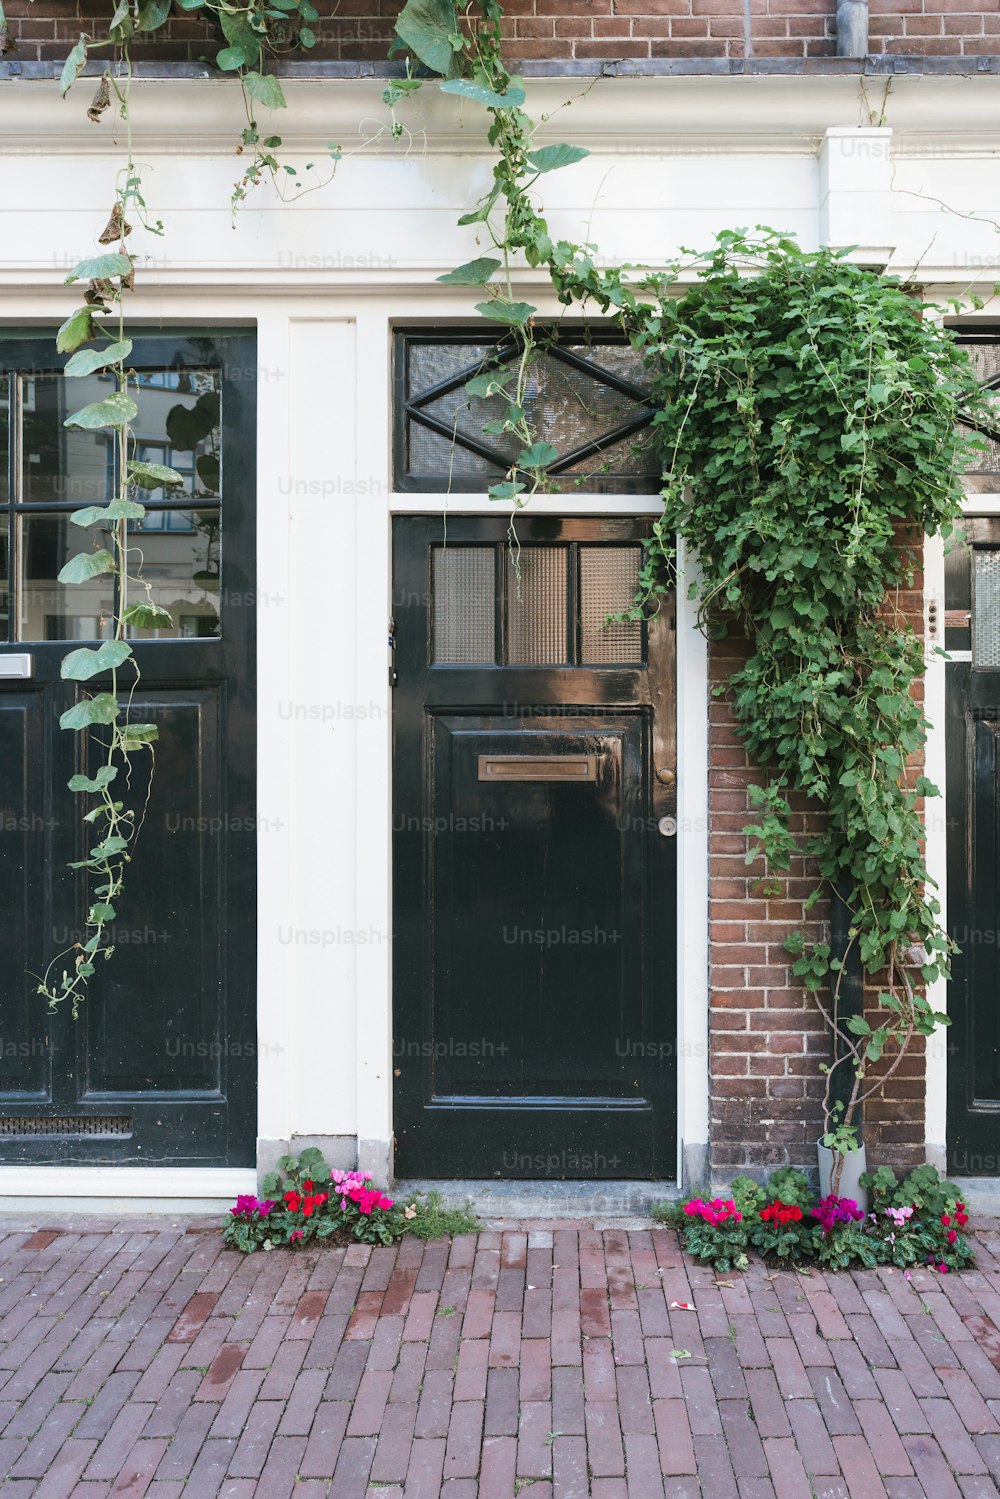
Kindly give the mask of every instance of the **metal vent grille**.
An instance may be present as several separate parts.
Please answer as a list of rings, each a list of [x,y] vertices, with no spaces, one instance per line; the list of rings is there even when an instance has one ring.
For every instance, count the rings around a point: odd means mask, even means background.
[[[628,609],[634,600],[642,549],[635,547],[611,547],[583,546],[580,551],[581,660],[586,663],[642,663],[642,628],[639,622],[607,622],[607,617]]]
[[[494,552],[491,547],[438,547],[433,553],[433,663],[438,664],[492,664],[495,659],[495,573]]]
[[[973,663],[977,668],[1000,669],[1000,551],[976,548],[974,552],[975,573],[974,577],[973,646]]]
[[[45,1117],[17,1116],[0,1117],[0,1137],[20,1136],[25,1137],[75,1136],[100,1137],[114,1137],[131,1136],[133,1129],[133,1119],[126,1116]]]

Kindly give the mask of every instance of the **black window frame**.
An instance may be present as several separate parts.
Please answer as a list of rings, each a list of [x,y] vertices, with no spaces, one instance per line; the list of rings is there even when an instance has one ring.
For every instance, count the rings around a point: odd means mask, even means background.
[[[499,364],[513,362],[520,354],[520,345],[515,336],[486,321],[478,326],[398,325],[392,329],[392,489],[397,493],[484,494],[491,485],[501,481],[510,466],[508,457],[483,441],[455,432],[448,424],[432,418],[423,408],[441,396],[460,387],[486,367],[483,360],[468,363],[460,372],[409,397],[409,352],[415,345],[493,344]],[[558,457],[548,471],[554,479],[566,476],[566,471],[592,454],[596,456],[619,442],[651,427],[657,411],[649,389],[574,355],[568,347],[586,341],[596,346],[625,347],[631,342],[621,330],[599,325],[561,323],[538,327],[536,336],[553,358],[636,401],[637,414],[600,437]],[[413,473],[407,466],[408,428],[412,419],[454,444],[455,450],[466,450],[497,466],[496,475],[462,473],[456,467],[449,473],[426,475]],[[663,486],[659,470],[654,474],[595,475],[561,493],[627,496],[659,494]]]

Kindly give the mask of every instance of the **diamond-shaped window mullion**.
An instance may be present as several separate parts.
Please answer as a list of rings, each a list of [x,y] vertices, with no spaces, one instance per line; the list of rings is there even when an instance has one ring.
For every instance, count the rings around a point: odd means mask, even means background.
[[[621,337],[562,330],[544,343],[529,400],[539,420],[539,437],[553,442],[560,452],[548,471],[556,485],[578,487],[583,483],[600,492],[655,492],[660,486],[659,466],[646,453],[627,446],[628,440],[652,424],[654,413],[640,358]],[[493,443],[482,429],[494,416],[480,397],[464,403],[459,398],[468,380],[483,371],[512,363],[521,354],[517,344],[503,339],[491,347],[482,334],[442,332],[439,338],[418,330],[398,330],[397,339],[396,482],[399,489],[481,491],[515,464],[518,449],[512,442]],[[596,475],[583,471],[581,466],[605,453],[609,455]],[[474,345],[479,358],[470,363],[470,345]]]

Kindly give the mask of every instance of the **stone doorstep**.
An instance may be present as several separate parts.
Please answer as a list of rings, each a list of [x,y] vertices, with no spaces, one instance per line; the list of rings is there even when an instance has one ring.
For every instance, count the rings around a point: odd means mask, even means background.
[[[658,1202],[678,1200],[680,1195],[676,1181],[510,1180],[448,1180],[396,1179],[390,1188],[398,1198],[414,1192],[436,1192],[448,1208],[462,1207],[471,1202],[472,1210],[483,1219],[637,1219],[648,1220],[652,1209]]]

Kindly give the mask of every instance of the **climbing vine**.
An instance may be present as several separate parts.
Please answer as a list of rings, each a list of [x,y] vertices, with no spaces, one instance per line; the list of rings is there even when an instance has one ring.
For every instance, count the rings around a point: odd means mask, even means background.
[[[542,125],[527,113],[525,84],[503,64],[499,0],[409,0],[395,26],[407,69],[384,90],[394,137],[406,129],[396,113],[420,87],[434,86],[486,110],[495,162],[490,188],[459,222],[475,231],[479,254],[439,280],[479,290],[478,312],[518,341],[518,359],[485,366],[466,391],[487,413],[487,430],[516,438],[518,455],[489,494],[518,508],[544,487],[558,451],[534,433],[526,386],[543,334],[537,307],[516,297],[518,266],[545,267],[561,304],[595,308],[617,321],[645,362],[656,410],[652,434],[663,466],[663,515],[652,528],[634,614],[654,611],[673,580],[675,538],[682,537],[701,562],[696,592],[706,630],[747,641],[745,658],[724,686],[744,743],[766,779],[752,791],[757,813],[747,858],[781,871],[804,854],[820,872],[811,905],[835,885],[852,914],[849,939],[877,986],[877,1009],[842,1023],[836,1010],[843,959],[796,931],[785,944],[832,1031],[849,1041],[855,1081],[842,1129],[866,1094],[866,1069],[945,1020],[927,1002],[923,987],[948,973],[949,944],[923,860],[920,806],[936,789],[906,768],[922,747],[927,725],[914,690],[924,667],[921,645],[903,606],[921,535],[946,534],[960,507],[963,449],[956,418],[975,418],[983,399],[973,372],[950,336],[904,285],[857,266],[843,252],[807,252],[772,230],[721,234],[706,254],[687,252],[670,268],[598,267],[594,246],[553,239],[534,196],[546,176],[588,156],[579,145],[535,142]],[[111,543],[68,564],[64,581],[115,571],[122,599],[112,642],[68,656],[63,675],[82,679],[111,669],[111,687],[63,715],[66,728],[107,727],[107,759],[94,778],[74,777],[73,790],[99,797],[89,816],[104,832],[86,867],[104,877],[88,919],[95,929],[69,973],[41,987],[50,1000],[78,999],[102,946],[138,821],[109,790],[134,748],[151,749],[155,726],[129,724],[118,708],[117,673],[130,663],[125,627],[148,625],[150,604],[127,605],[129,521],[142,519],[136,489],[180,478],[146,472],[129,457],[129,345],[122,322],[122,296],[134,281],[125,210],[146,211],[130,150],[110,227],[116,251],[77,267],[71,279],[87,281],[86,304],[63,325],[60,347],[73,353],[67,375],[105,367],[115,374],[118,393],[68,420],[114,430],[121,454],[121,489],[108,506],[78,523],[110,526]],[[265,65],[285,45],[312,46],[315,11],[309,0],[177,1],[216,18],[225,41],[216,62],[240,77],[249,121],[238,145],[252,156],[233,193],[236,206],[265,173],[280,174],[277,136],[261,136],[253,106],[282,107],[284,95]],[[125,76],[106,74],[89,113],[97,119],[112,101],[128,117],[128,41],[164,23],[170,0],[119,0],[108,40],[125,62]],[[793,800],[826,813],[821,827],[801,841],[792,833]],[[100,42],[82,36],[62,73],[65,92]],[[112,333],[98,331],[97,312],[119,319]]]

